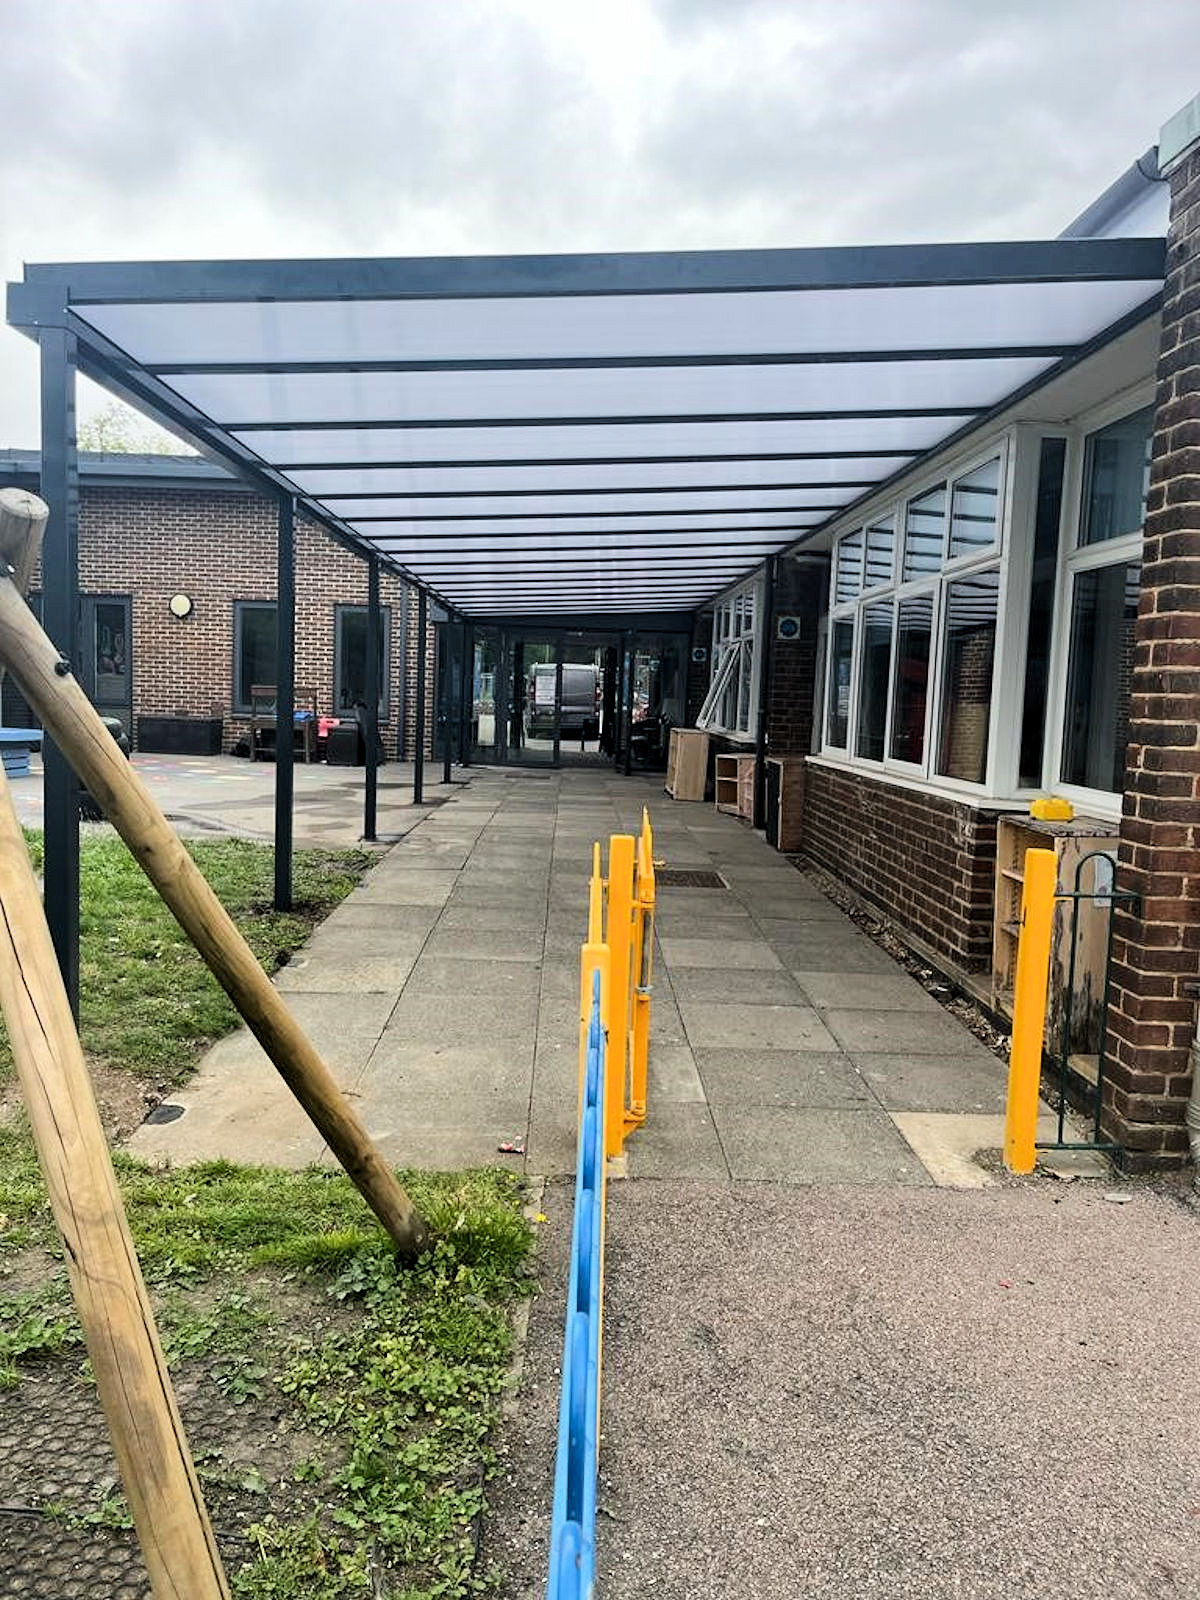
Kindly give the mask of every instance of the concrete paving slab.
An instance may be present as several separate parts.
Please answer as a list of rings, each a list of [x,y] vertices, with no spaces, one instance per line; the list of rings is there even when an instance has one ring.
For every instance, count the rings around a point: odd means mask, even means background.
[[[657,888],[657,910],[659,915],[690,920],[709,917],[730,918],[751,918],[747,908],[730,890],[678,888]]]
[[[916,1185],[930,1182],[928,1175],[889,1117],[876,1108],[861,1109],[720,1105],[711,1108],[734,1181],[763,1181],[810,1185],[840,1183]]]
[[[828,1052],[837,1050],[837,1043],[816,1011],[806,1006],[780,1006],[687,1002],[680,1006],[688,1041],[694,1050],[727,1047],[732,1043],[741,1048],[792,1050],[814,1049]]]
[[[793,972],[793,976],[811,1003],[819,1008],[851,1007],[855,1009],[906,1010],[917,1012],[946,1014],[935,998],[900,969],[888,973],[860,973],[851,977],[827,972]]]
[[[704,1103],[707,1097],[692,1051],[687,1045],[662,1043],[657,1045],[650,1058],[648,1069],[647,1104],[651,1109],[665,1102]]]
[[[765,941],[749,939],[725,941],[721,948],[722,965],[729,969],[764,969],[783,970],[780,959]],[[702,967],[709,968],[713,963],[713,953],[711,941],[660,935],[660,944],[664,959],[670,968]]]
[[[853,1053],[851,1058],[881,1104],[891,1111],[1000,1113],[1005,1109],[1007,1077],[1005,1064],[967,1035],[961,1053],[946,1054],[910,1053]]]
[[[799,896],[748,897],[747,903],[759,925],[768,936],[785,939],[790,937],[792,924],[836,923],[843,928],[847,926],[845,915],[833,902],[823,897],[808,894]]]
[[[796,922],[793,937],[785,939],[772,938],[767,941],[790,971],[861,973],[865,972],[894,973],[899,970],[898,965],[885,951],[864,936],[841,929],[838,925],[821,922],[805,927]]]
[[[996,1174],[974,1158],[981,1152],[1003,1150],[1006,1118],[1002,1115],[913,1112],[895,1112],[891,1118],[934,1182],[941,1187],[959,1189],[979,1189],[993,1187],[998,1181]],[[1039,1117],[1037,1138],[1054,1137],[1055,1119],[1048,1112]]]
[[[965,1057],[983,1049],[957,1018],[940,1008],[936,1013],[863,1009],[829,1009],[821,1012],[826,1024],[845,1050],[854,1055],[878,1053],[920,1054],[925,1057],[944,1054]]]
[[[134,1131],[126,1146],[131,1153],[143,1160],[179,1163],[218,1159],[299,1169],[318,1160],[324,1141],[271,1064],[262,1055],[256,1062],[219,1061],[198,1072],[187,1086],[168,1097],[168,1103],[184,1106],[184,1115],[171,1123],[144,1124]]]
[[[424,954],[470,960],[481,963],[521,964],[540,963],[543,952],[543,935],[540,928],[533,926],[505,930],[451,928],[443,930],[439,924],[429,936],[424,949]]]
[[[703,1104],[664,1102],[657,1113],[640,1129],[630,1136],[626,1144],[629,1178],[678,1179],[709,1181],[727,1179],[729,1170],[709,1107]]]
[[[372,994],[389,995],[394,1002],[404,987],[417,959],[417,950],[407,954],[364,954],[357,957],[345,951],[327,952],[305,950],[296,955],[272,979],[280,992],[290,995],[313,991],[326,997]]]
[[[710,1104],[785,1106],[820,1108],[853,1108],[872,1104],[871,1091],[849,1059],[835,1051],[805,1050],[770,1050],[736,1047],[698,1049],[695,1053],[697,1068]]]
[[[539,943],[546,918],[545,905],[539,902],[499,906],[465,904],[452,894],[437,921],[439,934],[455,931],[481,932],[486,931],[507,932],[514,936],[523,938],[529,933],[537,933]]]
[[[431,906],[395,905],[382,901],[363,901],[352,896],[334,910],[321,926],[320,932],[333,932],[345,929],[358,930],[380,928],[402,932],[428,933],[438,920],[441,909],[438,905]]]
[[[482,1166],[505,1167],[515,1172],[524,1171],[525,1159],[521,1154],[502,1154],[499,1149],[500,1143],[521,1141],[525,1121],[519,1107],[514,1107],[515,1120],[498,1127],[450,1120],[392,1120],[374,1109],[368,1121],[368,1129],[385,1159],[394,1167],[418,1170],[463,1170]]]
[[[355,890],[357,902],[379,901],[400,905],[441,905],[445,903],[458,877],[458,873],[439,870],[422,870],[411,868],[387,870],[386,863],[372,874],[362,886]]]
[[[794,1005],[807,1003],[806,997],[791,976],[782,969],[773,971],[760,968],[677,967],[671,972],[671,983],[677,1002],[693,1001],[734,1002],[748,1004]],[[716,954],[719,948],[711,944],[707,947]]]
[[[531,996],[498,997],[489,995],[463,995],[450,1007],[444,995],[403,995],[396,1004],[380,1043],[380,1049],[386,1049],[391,1041],[469,1046],[488,1043],[500,1039],[528,1051],[531,1059],[537,1024],[537,1000]]]
[[[506,1048],[503,1043],[464,1045],[435,1045],[391,1040],[376,1051],[355,1084],[357,1095],[374,1103],[406,1107],[415,1115],[442,1114],[456,1105],[461,1118],[472,1120],[475,1105],[489,1105],[497,1099],[530,1101],[531,1066],[528,1052]]]
[[[518,997],[536,1001],[541,987],[541,970],[535,962],[484,960],[468,956],[458,958],[426,953],[415,963],[404,989],[404,995],[440,995],[450,998],[461,995],[486,995],[495,997],[501,1004]]]
[[[313,991],[287,994],[287,1007],[340,1083],[351,1084],[381,1037],[397,1003],[396,993],[353,993]],[[268,1059],[249,1029],[244,1028],[216,1042],[202,1058],[193,1082],[197,1087],[208,1072],[229,1070],[235,1077],[239,1071],[260,1064],[268,1065]]]
[[[540,886],[537,895],[531,895],[525,887],[504,886],[477,881],[467,882],[460,881],[452,890],[445,902],[447,908],[477,906],[497,908],[516,908],[519,912],[530,905],[543,904],[543,892]]]

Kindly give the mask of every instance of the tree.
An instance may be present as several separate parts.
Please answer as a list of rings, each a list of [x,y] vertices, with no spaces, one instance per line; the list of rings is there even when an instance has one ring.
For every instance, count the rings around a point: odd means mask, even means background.
[[[192,448],[120,401],[113,399],[92,417],[80,422],[77,433],[78,449],[92,452],[179,455],[197,454]]]

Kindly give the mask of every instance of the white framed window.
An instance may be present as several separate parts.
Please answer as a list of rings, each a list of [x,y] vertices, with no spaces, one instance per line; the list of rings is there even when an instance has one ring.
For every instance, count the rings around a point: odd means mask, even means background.
[[[982,788],[989,781],[1002,576],[1001,563],[1008,442],[1005,438],[957,472],[927,484],[842,537],[835,546],[822,750],[839,758],[952,787]]]
[[[1052,785],[1074,799],[1083,810],[1114,813],[1125,785],[1125,750],[1128,739],[1135,631],[1139,601],[1143,530],[1154,428],[1154,406],[1143,406],[1112,417],[1094,416],[1079,453],[1073,534],[1062,557],[1057,625],[1055,720],[1049,732]]]
[[[697,726],[736,737],[753,738],[755,733],[758,705],[758,679],[757,664],[762,603],[762,576],[749,581],[718,600],[714,606],[710,688],[697,719]]]

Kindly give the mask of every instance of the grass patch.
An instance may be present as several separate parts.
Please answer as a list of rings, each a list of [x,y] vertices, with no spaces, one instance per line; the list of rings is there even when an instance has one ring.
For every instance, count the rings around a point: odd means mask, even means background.
[[[495,1169],[404,1176],[410,1193],[433,1227],[438,1242],[415,1268],[403,1269],[346,1177],[323,1169],[289,1172],[216,1163],[161,1172],[117,1156],[119,1179],[234,1592],[243,1600],[344,1600],[374,1592],[405,1600],[443,1600],[480,1593],[492,1584],[474,1568],[474,1530],[491,1461],[490,1435],[510,1358],[510,1305],[528,1289],[529,1232],[519,1180]],[[0,1131],[0,1271],[43,1261],[34,1289],[0,1295],[0,1405],[42,1404],[57,1369],[69,1387],[78,1388],[79,1336],[64,1276],[41,1252],[55,1249],[53,1229],[29,1136],[14,1126]],[[89,1497],[47,1509],[75,1524],[117,1530],[127,1527],[125,1502],[109,1480],[98,1479]],[[39,1382],[22,1394],[21,1373],[36,1362]],[[294,1441],[292,1455],[279,1455],[279,1439]]]
[[[206,1045],[238,1025],[237,1013],[120,839],[105,835],[86,835],[81,841],[80,1006],[82,1042],[94,1063],[161,1080],[178,1081]],[[373,859],[363,851],[297,850],[294,861],[295,912],[282,914],[272,910],[273,854],[268,846],[241,839],[188,841],[187,849],[239,927],[265,969],[272,973],[305,942],[312,928],[351,891]],[[13,1073],[8,1039],[0,1027],[0,1083]],[[42,867],[42,838],[38,832],[25,831],[35,870]]]

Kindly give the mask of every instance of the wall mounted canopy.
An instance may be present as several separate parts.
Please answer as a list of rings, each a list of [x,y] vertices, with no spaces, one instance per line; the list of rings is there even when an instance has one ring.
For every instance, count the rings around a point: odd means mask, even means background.
[[[775,553],[800,543],[872,488],[1154,310],[1163,280],[1163,239],[1067,239],[1048,242],[620,255],[30,266],[9,291],[8,320],[33,336],[62,327],[74,338],[79,368],[271,492],[292,494],[337,537],[412,578],[459,615],[694,608]]]

